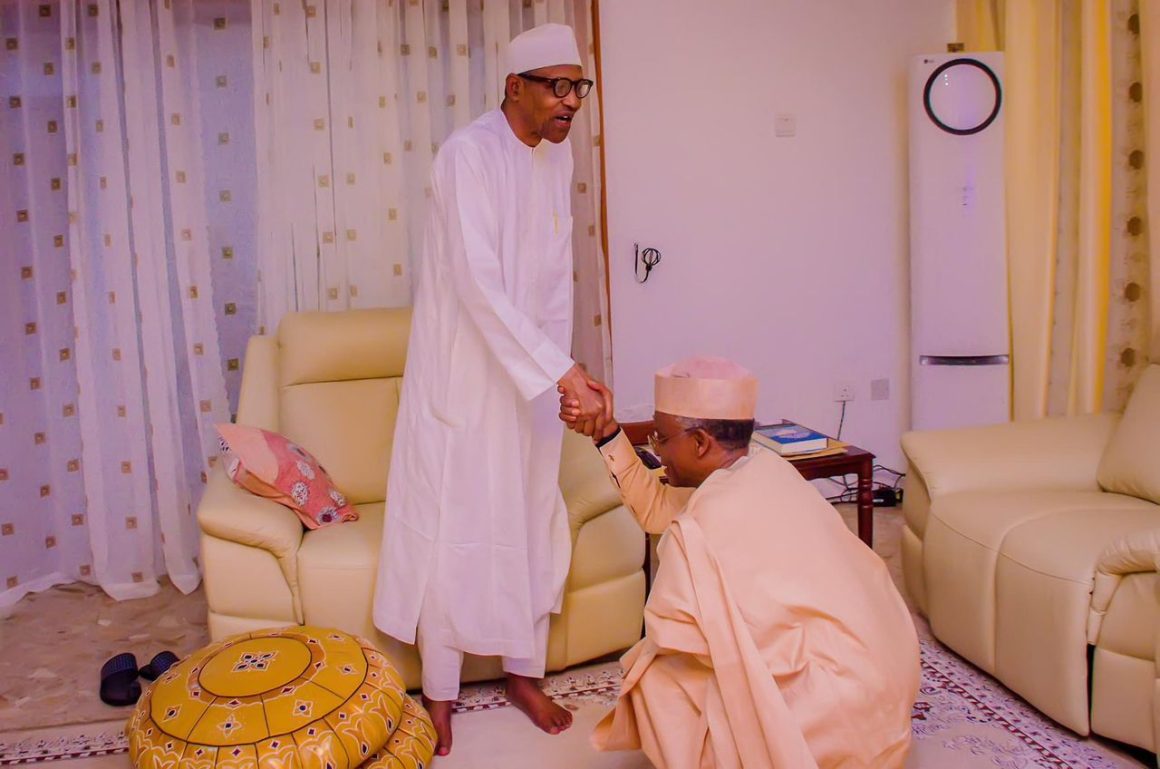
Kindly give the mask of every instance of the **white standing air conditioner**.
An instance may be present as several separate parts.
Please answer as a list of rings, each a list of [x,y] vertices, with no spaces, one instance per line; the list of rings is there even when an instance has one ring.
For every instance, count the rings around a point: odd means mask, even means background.
[[[1009,322],[1005,230],[1003,60],[1001,53],[918,55],[910,68],[909,93],[910,235],[912,428],[935,429],[1004,422],[1010,419]]]

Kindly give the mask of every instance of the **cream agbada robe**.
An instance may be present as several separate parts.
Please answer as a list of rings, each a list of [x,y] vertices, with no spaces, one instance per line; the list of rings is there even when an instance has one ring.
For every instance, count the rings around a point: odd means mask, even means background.
[[[570,536],[558,479],[562,434],[556,384],[571,366],[572,280],[570,193],[572,158],[569,142],[527,147],[513,133],[503,113],[495,109],[448,138],[435,159],[425,247],[418,275],[411,333],[388,484],[385,527],[374,606],[375,626],[404,642],[413,643],[425,591],[441,591],[439,603],[447,609],[442,638],[428,639],[470,653],[531,659],[535,619],[559,608],[570,557]]]
[[[599,724],[592,740],[600,749],[643,749],[657,767],[676,769],[697,767],[805,769],[813,767],[903,767],[909,743],[911,711],[919,683],[919,650],[912,620],[882,561],[849,531],[835,511],[787,461],[764,449],[711,476],[696,491],[663,487],[639,462],[623,434],[601,450],[625,500],[645,529],[655,534],[668,529],[661,541],[659,570],[646,609],[646,637],[622,658],[626,671],[617,707]]]

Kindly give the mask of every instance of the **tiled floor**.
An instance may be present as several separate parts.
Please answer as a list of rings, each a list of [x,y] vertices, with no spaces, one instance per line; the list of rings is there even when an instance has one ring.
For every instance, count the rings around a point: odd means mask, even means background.
[[[129,709],[106,706],[98,697],[99,671],[104,661],[117,652],[128,651],[136,654],[139,666],[146,664],[157,652],[168,649],[182,657],[208,642],[205,596],[201,588],[190,595],[183,595],[166,581],[157,595],[144,599],[116,602],[98,588],[77,583],[26,596],[0,624],[0,729],[7,730],[71,723],[83,723],[126,717]]]

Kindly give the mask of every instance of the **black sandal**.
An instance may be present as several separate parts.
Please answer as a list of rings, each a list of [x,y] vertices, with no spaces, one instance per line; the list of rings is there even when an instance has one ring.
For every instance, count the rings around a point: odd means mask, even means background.
[[[138,678],[139,672],[135,656],[131,653],[121,653],[107,660],[100,670],[100,699],[106,704],[119,707],[135,704],[141,695],[141,687]]]
[[[140,668],[139,673],[141,677],[149,681],[154,681],[162,675],[171,667],[178,662],[179,658],[173,653],[167,650],[161,652],[154,656],[148,664]]]

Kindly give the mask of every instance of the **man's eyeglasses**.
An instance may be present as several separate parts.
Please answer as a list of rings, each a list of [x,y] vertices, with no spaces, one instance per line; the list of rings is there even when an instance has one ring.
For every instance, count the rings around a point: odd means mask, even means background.
[[[517,76],[527,80],[547,84],[557,98],[564,99],[574,88],[578,97],[582,99],[588,95],[593,85],[593,81],[587,79],[573,80],[564,77],[550,78],[522,73]]]
[[[648,439],[649,447],[654,455],[659,455],[659,447],[676,437],[690,432],[698,428],[687,428],[677,433],[666,437],[661,437],[655,430],[648,434]]]

